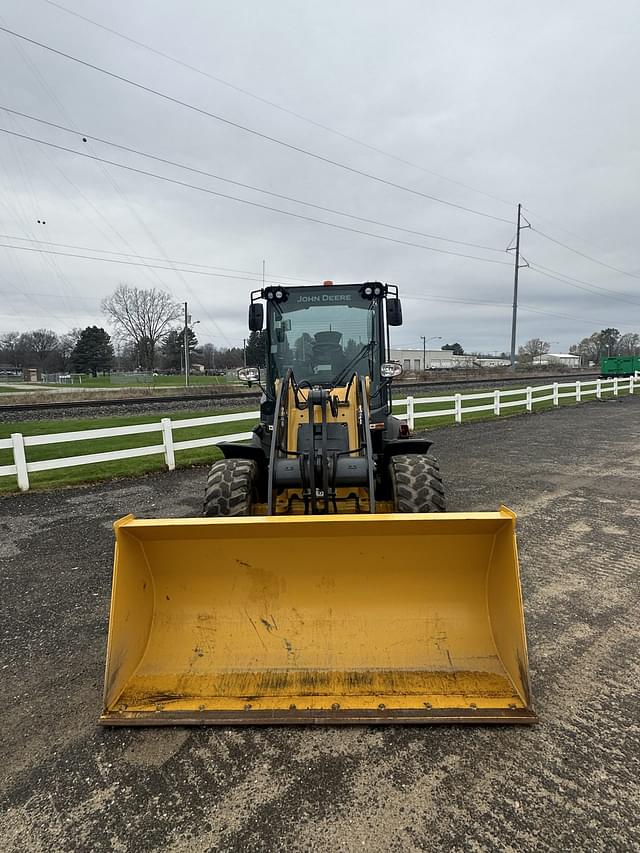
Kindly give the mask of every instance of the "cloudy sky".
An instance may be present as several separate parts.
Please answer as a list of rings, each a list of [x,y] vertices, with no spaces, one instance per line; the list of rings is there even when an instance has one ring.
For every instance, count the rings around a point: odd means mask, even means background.
[[[0,333],[44,326],[63,332],[72,327],[105,323],[99,301],[120,283],[166,289],[180,302],[188,299],[201,342],[237,346],[246,335],[247,292],[258,285],[264,258],[267,277],[283,282],[386,280],[400,285],[406,324],[393,334],[396,345],[421,346],[420,335],[460,341],[467,350],[498,351],[509,349],[514,259],[504,251],[515,234],[516,204],[521,201],[533,229],[522,233],[522,252],[532,267],[521,271],[518,343],[539,335],[557,351],[604,326],[640,332],[640,251],[638,247],[640,19],[636,0],[517,3],[486,0],[479,2],[325,0],[321,3],[196,0],[112,0],[5,0],[0,6],[0,26],[170,97],[144,90],[0,31],[0,105],[71,130],[70,132],[0,110],[0,128],[41,141],[0,133]],[[164,180],[43,145],[43,141],[171,179]]]

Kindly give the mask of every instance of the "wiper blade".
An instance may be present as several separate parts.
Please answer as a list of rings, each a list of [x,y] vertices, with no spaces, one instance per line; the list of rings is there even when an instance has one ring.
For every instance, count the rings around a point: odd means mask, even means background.
[[[368,351],[372,350],[374,344],[372,340],[362,347],[352,358],[339,374],[331,382],[331,387],[332,389],[341,385],[345,380],[355,365]]]

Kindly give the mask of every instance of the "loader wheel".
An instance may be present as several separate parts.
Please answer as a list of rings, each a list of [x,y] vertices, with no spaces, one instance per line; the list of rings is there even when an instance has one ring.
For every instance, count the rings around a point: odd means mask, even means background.
[[[389,461],[389,471],[394,507],[394,511],[403,513],[432,512],[446,512],[446,505],[443,485],[437,460],[431,456],[415,454],[392,456]]]
[[[207,479],[203,511],[203,517],[230,517],[251,515],[252,504],[257,500],[258,465],[254,461],[243,459],[224,459],[216,462],[211,466]]]

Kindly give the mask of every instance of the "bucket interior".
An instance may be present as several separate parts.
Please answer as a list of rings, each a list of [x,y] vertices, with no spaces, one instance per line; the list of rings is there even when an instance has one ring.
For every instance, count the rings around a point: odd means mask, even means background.
[[[359,721],[370,715],[409,720],[429,717],[495,719],[530,715],[525,642],[513,514],[506,511],[482,514],[398,515],[228,519],[125,520],[118,525],[103,722],[231,722],[324,720]]]

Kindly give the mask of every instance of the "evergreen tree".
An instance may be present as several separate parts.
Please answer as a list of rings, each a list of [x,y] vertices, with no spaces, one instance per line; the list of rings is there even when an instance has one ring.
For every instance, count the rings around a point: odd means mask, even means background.
[[[71,361],[77,373],[90,373],[96,378],[98,371],[106,372],[111,370],[114,353],[109,334],[102,328],[95,326],[89,326],[82,331],[71,355]]]
[[[184,369],[184,335],[183,330],[171,330],[164,340],[161,352],[163,359],[163,365],[165,369],[179,371]],[[187,329],[189,353],[193,353],[198,344],[197,337],[191,328]]]
[[[264,367],[266,364],[266,331],[251,332],[246,344],[246,362],[247,366],[256,367]]]

